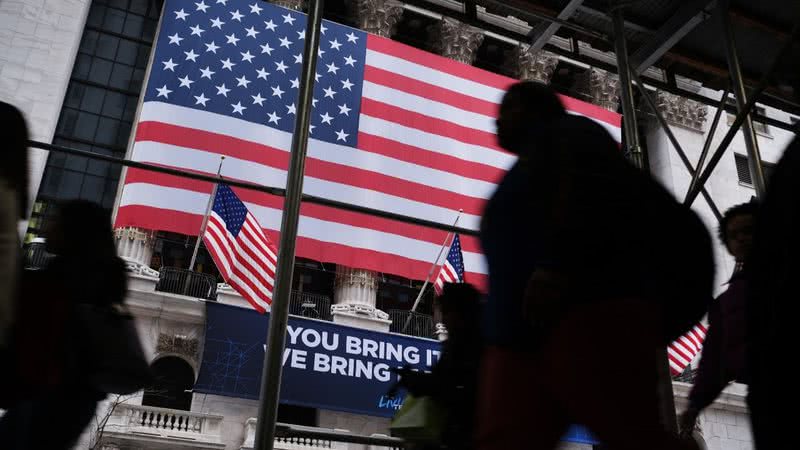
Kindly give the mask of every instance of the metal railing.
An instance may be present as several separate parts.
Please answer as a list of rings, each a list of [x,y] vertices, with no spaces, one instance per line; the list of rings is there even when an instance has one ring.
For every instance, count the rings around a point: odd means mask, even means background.
[[[391,322],[390,331],[396,333],[400,333],[418,337],[431,338],[435,338],[435,324],[432,316],[407,310],[388,310]],[[410,316],[411,319],[408,328],[403,332],[404,325]]]
[[[46,251],[46,243],[42,240],[35,240],[24,246],[24,269],[37,270],[45,268],[52,255]]]
[[[214,276],[208,274],[196,272],[174,267],[162,267],[159,272],[159,279],[154,290],[161,292],[184,295],[209,300],[216,301],[217,297],[217,281]]]
[[[299,316],[323,320],[332,321],[331,310],[331,301],[328,296],[296,291],[292,291],[290,297],[289,314]]]

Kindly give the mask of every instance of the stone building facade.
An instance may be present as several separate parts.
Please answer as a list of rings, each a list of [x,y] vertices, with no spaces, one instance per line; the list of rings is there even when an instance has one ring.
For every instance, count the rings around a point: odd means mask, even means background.
[[[32,140],[59,143],[106,154],[124,154],[161,2],[153,0],[0,0],[0,100],[19,106],[27,118]],[[97,413],[103,418],[108,406],[114,407],[102,436],[107,448],[172,448],[179,443],[184,448],[252,449],[257,404],[253,401],[187,392],[191,407],[181,410],[142,406],[143,396],[108,400]],[[122,229],[116,231],[121,256],[128,258],[132,286],[127,300],[137,318],[140,334],[153,362],[180,360],[197,376],[203,340],[204,307],[201,299],[155,291],[158,273],[153,254],[164,249],[163,237],[147,230]],[[397,37],[398,30],[418,29],[426,40],[420,46],[462,63],[490,66],[479,54],[493,46],[499,47],[496,36],[452,19],[423,14],[398,0],[348,0],[345,4],[351,24],[385,37]],[[32,205],[31,238],[47,216],[47,201],[58,198],[87,197],[112,207],[120,168],[30,149],[31,199],[40,199]],[[333,321],[388,332],[392,323],[382,302],[382,294],[396,288],[392,295],[409,295],[395,284],[390,287],[381,275],[357,268],[341,267],[325,275],[332,281]],[[714,450],[752,449],[744,386],[732,385],[700,418],[700,431],[708,448]],[[661,91],[652,93],[690,160],[696,161],[709,132],[711,108]],[[746,151],[741,134],[736,137],[706,186],[721,211],[755,196],[746,169]],[[656,121],[640,113],[651,173],[679,198],[683,198],[691,178]],[[524,79],[550,83],[559,69],[574,63],[543,50],[533,51],[525,44],[514,43],[496,66],[498,71]],[[615,111],[619,108],[619,77],[597,68],[579,67],[566,93]],[[388,420],[323,410],[316,411],[312,425],[364,434],[388,434]],[[765,164],[774,164],[794,134],[764,125],[758,127],[758,139]],[[721,291],[734,263],[718,242],[716,248],[719,264],[717,285]],[[694,205],[712,231],[716,228],[716,219],[701,197]],[[278,443],[278,448],[291,449],[323,447],[330,444],[285,441]],[[684,407],[689,385],[674,382],[677,409]],[[245,302],[234,293],[220,289],[219,301],[247,307]],[[787,122],[797,119],[782,111],[764,107],[765,115]],[[711,143],[719,143],[729,126],[724,115]],[[716,99],[723,94],[695,84],[695,91]],[[303,0],[274,1],[284,7],[303,9]],[[185,424],[167,431],[164,417]],[[88,429],[82,445],[90,443],[96,434]],[[333,443],[331,448],[363,448]],[[114,135],[102,134],[113,126]],[[587,448],[575,443],[568,448]],[[508,26],[525,27],[517,21]]]

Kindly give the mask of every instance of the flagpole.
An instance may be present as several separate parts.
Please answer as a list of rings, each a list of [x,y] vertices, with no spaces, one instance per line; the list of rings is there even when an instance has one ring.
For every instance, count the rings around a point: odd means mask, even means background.
[[[424,283],[413,305],[409,315],[405,323],[401,332],[405,333],[418,306],[429,282],[435,270],[438,265],[445,248],[449,247],[452,243],[448,244],[448,243],[453,232],[448,232],[437,256],[427,275]],[[458,214],[452,226],[456,227],[463,209],[459,209]]]
[[[291,289],[303,185],[304,171],[309,138],[315,76],[321,31],[324,0],[310,0],[308,4],[305,45],[303,55],[301,77],[286,185],[275,276],[275,281],[267,337],[267,345],[261,379],[260,397],[255,434],[254,448],[258,450],[272,450],[275,437],[282,371],[282,361],[285,345]]]
[[[203,218],[198,236],[196,240],[194,248],[189,265],[189,271],[193,271],[201,242],[205,233],[210,213],[212,209],[218,187],[218,183],[214,183],[204,216]],[[217,176],[218,180],[221,176],[221,170],[225,157],[224,155],[220,157],[220,162],[218,167]],[[188,286],[188,275],[187,277],[187,288]]]

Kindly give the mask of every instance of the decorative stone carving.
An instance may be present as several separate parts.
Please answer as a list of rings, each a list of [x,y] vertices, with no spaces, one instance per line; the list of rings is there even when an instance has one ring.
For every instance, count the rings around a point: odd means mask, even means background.
[[[191,338],[181,335],[176,335],[164,333],[159,333],[156,349],[157,353],[169,353],[183,356],[194,362],[198,361],[198,349],[199,347],[197,338]]]
[[[404,10],[401,3],[395,0],[350,0],[350,9],[354,12],[359,28],[367,32],[388,38],[392,36],[396,25],[401,18]]]
[[[374,329],[387,329],[390,323],[388,314],[376,308],[378,281],[377,274],[372,271],[342,266],[337,266],[335,286],[335,304],[330,308],[335,322],[344,323]]]
[[[117,250],[118,256],[124,260],[128,271],[134,273],[141,275],[158,277],[158,272],[149,267],[155,241],[155,232],[133,227],[127,227],[123,228],[117,228],[114,233],[117,246]]]
[[[510,52],[509,64],[515,72],[516,77],[522,80],[537,81],[548,85],[558,63],[558,56],[542,50],[536,51],[531,51],[529,44],[520,44],[515,49]]]
[[[657,91],[656,96],[657,107],[667,121],[679,125],[701,132],[707,119],[708,107],[702,103],[663,91]]]
[[[580,91],[587,94],[591,103],[602,107],[611,111],[617,111],[619,103],[620,87],[620,82],[618,76],[603,70],[594,68],[590,68],[584,73],[583,77],[578,80]]]
[[[305,0],[270,0],[270,2],[279,6],[289,9],[300,11],[302,10],[305,4]]]
[[[474,61],[477,54],[477,50],[483,41],[484,37],[483,31],[479,29],[463,23],[451,18],[443,18],[433,30],[434,44],[434,49],[443,56],[463,63],[471,65]]]

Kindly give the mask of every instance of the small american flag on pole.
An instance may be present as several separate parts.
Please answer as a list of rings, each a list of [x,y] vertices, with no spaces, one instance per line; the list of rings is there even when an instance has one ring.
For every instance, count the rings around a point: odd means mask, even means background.
[[[464,265],[461,245],[459,235],[456,233],[452,242],[446,259],[444,262],[434,283],[434,288],[438,296],[441,294],[445,283],[460,283],[464,282]]]
[[[699,322],[688,332],[672,343],[668,348],[668,354],[670,369],[673,376],[681,374],[700,352],[707,332],[706,326]]]
[[[208,250],[226,282],[250,302],[253,307],[260,312],[266,311],[271,303],[274,283],[275,268],[277,260],[277,248],[266,235],[256,219],[228,185],[219,183],[203,238]]]

